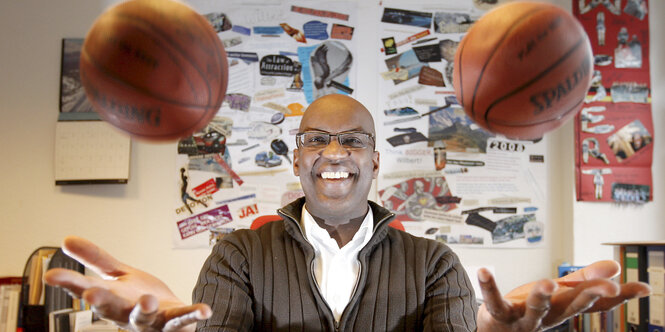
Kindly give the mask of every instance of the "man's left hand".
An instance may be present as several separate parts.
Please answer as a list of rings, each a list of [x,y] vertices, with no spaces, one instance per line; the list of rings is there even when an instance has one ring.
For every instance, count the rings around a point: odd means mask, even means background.
[[[650,288],[647,284],[640,282],[634,282],[619,284],[609,279],[620,273],[620,267],[617,262],[609,260],[597,262],[563,277],[552,280],[547,279],[522,285],[502,297],[496,285],[494,278],[487,269],[479,269],[478,277],[485,302],[481,306],[477,317],[478,331],[537,331],[554,326],[580,313],[602,311],[609,310],[630,299],[646,296],[650,294]]]

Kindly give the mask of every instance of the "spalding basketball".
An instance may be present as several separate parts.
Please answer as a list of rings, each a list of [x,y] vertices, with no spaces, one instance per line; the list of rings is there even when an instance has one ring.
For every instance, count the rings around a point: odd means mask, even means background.
[[[206,19],[184,4],[168,0],[130,0],[110,8],[98,17],[85,37],[80,60],[80,77],[88,98],[103,119],[135,138],[156,141],[166,141],[188,136],[207,125],[219,109],[224,98],[228,79],[228,67],[226,55],[217,33]]]
[[[592,51],[589,39],[581,25],[571,14],[552,4],[529,2],[512,2],[498,7],[482,16],[470,29],[460,43],[455,54],[453,79],[456,95],[469,117],[482,127],[509,138],[531,140],[542,138],[543,134],[558,127],[576,114],[580,109],[590,84],[593,67]]]

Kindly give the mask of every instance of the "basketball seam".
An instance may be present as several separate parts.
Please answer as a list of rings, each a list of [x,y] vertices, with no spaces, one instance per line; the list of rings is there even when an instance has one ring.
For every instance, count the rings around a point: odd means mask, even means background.
[[[138,16],[125,13],[118,13],[117,17],[126,19],[134,23],[138,23],[143,25],[148,28],[150,32],[154,33],[160,36],[162,40],[171,46],[173,50],[174,50],[181,55],[183,59],[191,65],[201,77],[205,83],[208,94],[208,100],[205,107],[210,106],[211,92],[210,82],[207,81],[206,77],[200,68],[193,62],[187,57],[187,53],[178,45],[171,40],[171,38],[156,27],[154,25]],[[174,60],[176,59],[170,51],[166,53]],[[189,79],[186,79],[192,89],[190,90],[195,90]],[[179,63],[176,61],[174,61],[174,63]]]
[[[133,88],[140,92],[146,92],[145,94],[156,99],[169,103],[169,102],[177,106],[185,106],[193,108],[207,108],[210,106],[198,106],[175,102],[170,101],[166,99],[159,98],[155,95],[151,93],[147,93],[144,89],[139,89],[135,86],[121,80],[116,76],[112,74],[99,65],[99,63],[92,58],[85,49],[82,49],[81,54],[85,56],[88,60],[88,62],[110,79],[121,85]],[[156,135],[158,134],[147,134],[143,132],[128,129],[123,127],[122,130],[134,135],[138,136],[154,138],[166,137],[170,137],[176,135],[180,132],[189,131],[193,126],[188,126],[184,130],[180,130],[172,132]],[[197,125],[200,121],[200,119],[195,121]]]
[[[459,95],[461,100],[459,100],[460,104],[460,105],[464,105],[463,81],[462,76],[463,78],[462,64],[463,54],[466,43],[464,39],[463,38],[459,46],[460,47],[459,54],[459,58],[458,62],[459,68],[454,68],[458,74],[459,78]],[[473,114],[473,109],[472,111],[472,116]]]
[[[498,125],[505,127],[515,128],[524,127],[534,126],[542,124],[553,121],[556,121],[562,119],[572,111],[576,111],[576,110],[583,102],[585,98],[586,97],[582,97],[575,105],[564,112],[559,116],[558,117],[537,122],[534,122],[526,124],[511,124],[495,123]]]
[[[499,48],[507,38],[512,31],[516,29],[521,22],[536,13],[540,11],[548,10],[545,8],[538,7],[540,8],[535,8],[525,13],[518,19],[515,22],[504,34],[498,42],[492,51],[490,55],[484,64],[481,71],[476,80],[476,84],[472,95],[471,106],[471,113],[473,118],[475,118],[475,106],[476,96],[485,71],[488,65],[491,61]]]
[[[488,122],[489,115],[495,105],[525,89],[533,83],[541,78],[558,66],[564,61],[568,59],[584,42],[584,38],[582,38],[572,46],[570,50],[565,53],[555,62],[544,70],[539,73],[533,78],[512,91],[508,93],[497,99],[489,105],[484,114],[484,119],[488,126],[488,127],[492,127],[489,121]],[[523,125],[535,124],[550,121],[556,119],[548,119],[548,120],[540,122],[525,124]],[[499,121],[495,121],[496,124],[505,125]]]

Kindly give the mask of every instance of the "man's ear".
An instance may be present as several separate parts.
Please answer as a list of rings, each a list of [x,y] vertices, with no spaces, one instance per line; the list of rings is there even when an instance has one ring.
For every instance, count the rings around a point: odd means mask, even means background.
[[[294,149],[293,152],[293,172],[295,176],[299,176],[299,151],[298,149]]]
[[[373,162],[373,179],[376,179],[378,176],[380,160],[380,156],[378,151],[374,151],[372,160]]]

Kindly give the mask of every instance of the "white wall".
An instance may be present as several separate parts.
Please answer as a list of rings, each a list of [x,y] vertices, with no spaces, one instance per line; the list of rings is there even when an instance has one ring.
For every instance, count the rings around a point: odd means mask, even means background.
[[[58,112],[61,38],[81,37],[110,1],[40,0],[0,1],[0,139],[3,159],[0,163],[0,275],[20,275],[27,256],[39,245],[58,245],[65,235],[74,234],[91,239],[127,263],[144,269],[161,277],[183,300],[188,301],[200,267],[208,250],[175,250],[171,248],[171,233],[173,195],[178,189],[172,176],[176,149],[174,144],[149,144],[132,142],[131,179],[127,185],[55,186],[53,172],[54,133]],[[662,239],[665,233],[659,219],[664,207],[651,203],[639,208],[616,207],[609,204],[574,203],[572,123],[548,135],[549,198],[548,217],[551,222],[546,247],[527,250],[505,249],[501,250],[457,249],[465,265],[494,265],[503,292],[527,281],[553,276],[557,263],[574,258],[574,263],[587,263],[594,259],[611,257],[611,251],[598,243],[613,240]],[[655,147],[659,148],[663,141],[658,132],[663,129],[663,78],[665,70],[656,54],[663,54],[663,22],[657,22],[665,16],[665,2],[652,0],[650,14],[661,13],[657,18],[651,17],[652,75],[654,101]],[[375,109],[377,98],[373,80],[377,75],[373,52],[361,52],[358,62],[369,64],[358,69],[358,98],[371,109]],[[378,1],[357,0],[364,20],[357,29],[360,50],[366,45],[375,45],[376,22],[378,18],[371,9]],[[655,198],[661,198],[664,176],[654,171]],[[654,170],[663,167],[663,152],[654,152]],[[565,7],[571,7],[568,1],[558,0]]]

